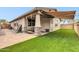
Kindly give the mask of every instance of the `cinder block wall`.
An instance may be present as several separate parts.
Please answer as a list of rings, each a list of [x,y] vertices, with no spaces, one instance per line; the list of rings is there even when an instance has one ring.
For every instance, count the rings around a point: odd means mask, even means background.
[[[74,25],[72,24],[62,24],[61,27],[61,29],[74,29]]]
[[[74,29],[75,31],[78,35],[79,37],[79,23],[75,23],[77,24],[74,24]]]

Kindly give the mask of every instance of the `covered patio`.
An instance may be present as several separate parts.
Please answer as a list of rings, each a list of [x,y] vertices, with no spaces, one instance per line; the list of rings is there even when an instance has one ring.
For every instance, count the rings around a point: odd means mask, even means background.
[[[72,29],[74,24],[74,19],[75,11],[65,11],[61,12],[56,10],[57,9],[44,8],[38,7],[40,8],[35,8],[31,11],[20,16],[16,18],[10,22],[11,25],[14,30],[18,30],[18,32],[20,28],[20,31],[30,33],[37,35],[42,35],[40,34],[45,33],[55,31],[59,29],[61,29],[61,21],[64,20],[68,20],[70,23],[71,24],[67,26],[72,26]]]

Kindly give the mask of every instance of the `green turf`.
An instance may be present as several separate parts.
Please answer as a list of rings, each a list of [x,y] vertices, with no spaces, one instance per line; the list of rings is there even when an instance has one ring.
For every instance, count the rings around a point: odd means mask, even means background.
[[[64,52],[62,51],[66,52],[70,51],[69,52],[79,51],[79,39],[75,32],[73,31],[75,30],[66,30],[62,29],[64,30],[60,30],[53,32],[49,33],[45,35],[37,37],[27,41],[17,44],[14,45],[3,49],[0,49],[0,51],[8,52],[12,51],[10,52],[25,52],[23,51],[30,52],[52,52],[50,51],[55,52]]]

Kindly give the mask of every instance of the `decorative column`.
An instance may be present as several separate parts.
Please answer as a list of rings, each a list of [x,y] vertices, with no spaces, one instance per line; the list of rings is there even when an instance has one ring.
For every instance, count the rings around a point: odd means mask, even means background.
[[[22,32],[26,31],[25,30],[24,26],[25,28],[25,18],[20,19],[23,21],[21,21],[22,27]]]
[[[24,31],[27,32],[28,22],[28,20],[26,16],[25,18],[25,22]]]
[[[53,30],[53,19],[54,18],[50,19],[50,32],[54,31]]]
[[[36,13],[35,24],[35,34],[37,35],[41,35],[41,24],[40,15],[40,11],[38,11],[37,15]]]

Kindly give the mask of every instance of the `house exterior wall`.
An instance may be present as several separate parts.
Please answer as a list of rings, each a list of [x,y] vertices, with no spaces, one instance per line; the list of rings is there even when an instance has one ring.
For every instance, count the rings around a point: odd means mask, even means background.
[[[19,17],[18,17],[12,21],[11,22],[11,26],[16,30],[18,27],[18,25],[22,25],[22,31],[29,30],[31,28],[33,28],[36,34],[37,32],[38,34],[42,31],[46,31],[46,29],[49,29],[50,32],[55,31],[62,28],[65,29],[69,29],[73,28],[73,24],[63,25],[60,24],[60,22],[61,22],[59,18],[62,18],[60,19],[64,18],[64,20],[70,18],[68,19],[72,19],[75,17],[73,17],[75,13],[74,11],[69,12],[71,11],[67,12],[59,12],[55,9],[43,8],[35,8],[35,10],[33,10],[30,12]],[[30,18],[28,17],[35,19],[35,26],[31,26],[29,25],[28,27],[28,21],[27,17]],[[16,26],[14,26],[15,23],[19,24]],[[68,17],[69,14],[73,14],[69,16]],[[53,18],[53,17],[57,17],[58,18]],[[48,18],[47,19],[47,17],[48,17]],[[50,17],[50,18],[49,19],[49,17]],[[52,17],[52,18],[51,19],[51,17]],[[29,20],[29,22],[30,22],[30,21]],[[72,22],[72,21],[71,20],[71,22]]]
[[[41,19],[41,23],[42,29],[40,30],[44,31],[45,29],[49,29],[50,32],[55,31],[61,28],[60,25],[60,19],[58,18],[43,18]]]
[[[59,30],[61,28],[60,25],[60,19],[58,18],[53,18],[53,28],[52,26],[53,30],[54,31]]]
[[[23,18],[19,20],[18,23],[18,24],[22,25],[22,31],[24,31],[25,23],[25,18]]]
[[[17,29],[17,27],[13,25],[18,22],[16,21],[15,21],[11,23],[11,27],[14,29]]]
[[[41,18],[41,26],[42,26],[41,30],[44,31],[46,30],[44,29],[50,29],[50,20],[52,19],[48,18]]]
[[[41,31],[45,31],[45,29],[49,29],[50,32],[55,31],[59,29],[60,29],[60,20],[57,18],[40,18],[41,23],[40,21],[41,25]],[[11,23],[11,26],[15,29],[17,29],[17,26],[14,26],[14,23],[17,23],[18,25],[22,25],[22,31],[29,30],[27,29],[32,28],[28,26],[28,20],[26,16],[26,19],[24,18],[18,20]]]
[[[22,25],[22,31],[24,31],[25,23],[25,18],[22,18],[18,20],[11,23],[11,26],[15,29],[17,29],[18,26],[14,26],[15,23],[19,24],[17,25]]]

